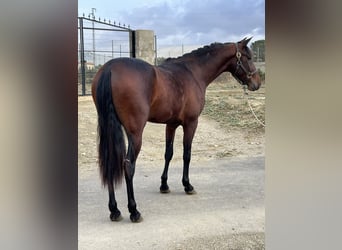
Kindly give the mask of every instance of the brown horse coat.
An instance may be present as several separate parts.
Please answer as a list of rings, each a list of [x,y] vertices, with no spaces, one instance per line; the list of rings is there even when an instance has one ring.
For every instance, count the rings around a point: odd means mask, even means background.
[[[216,43],[199,49],[175,59],[168,59],[159,66],[153,66],[139,59],[127,58],[119,58],[108,61],[97,73],[93,81],[92,88],[93,98],[97,108],[99,120],[99,162],[103,184],[108,185],[109,193],[109,207],[112,220],[119,220],[122,216],[116,205],[113,183],[118,183],[124,174],[126,180],[128,200],[128,207],[131,214],[131,221],[136,222],[142,218],[136,208],[133,189],[133,179],[135,168],[135,163],[142,145],[142,133],[147,121],[166,124],[166,140],[165,163],[160,191],[164,193],[169,191],[167,180],[168,167],[173,154],[173,141],[176,128],[181,125],[184,131],[183,146],[183,156],[184,162],[182,182],[186,193],[191,194],[195,192],[189,180],[189,166],[191,155],[191,146],[197,125],[199,116],[204,107],[206,87],[223,72],[228,71],[243,85],[247,85],[248,89],[253,91],[258,89],[260,85],[260,78],[252,61],[252,56],[247,44],[250,39],[245,39],[237,43]],[[128,142],[127,156],[122,134],[121,125],[127,134]]]

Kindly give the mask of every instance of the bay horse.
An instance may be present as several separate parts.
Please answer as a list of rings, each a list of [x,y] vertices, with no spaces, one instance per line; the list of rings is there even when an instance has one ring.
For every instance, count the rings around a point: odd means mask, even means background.
[[[248,90],[253,91],[257,90],[261,84],[260,77],[252,61],[252,53],[247,45],[251,38],[234,43],[215,43],[195,50],[180,57],[167,59],[160,66],[153,66],[143,60],[131,58],[116,58],[105,63],[96,74],[92,83],[92,95],[98,114],[98,158],[102,184],[108,187],[110,217],[111,221],[118,221],[122,219],[121,213],[117,207],[117,203],[115,199],[114,187],[121,182],[124,175],[127,188],[128,206],[131,222],[140,222],[142,218],[140,213],[137,209],[133,187],[133,179],[136,161],[141,148],[143,131],[147,122],[166,124],[166,137],[165,164],[161,179],[160,193],[169,193],[169,187],[167,183],[169,164],[173,155],[173,145],[176,129],[180,124],[183,128],[183,171],[182,182],[186,194],[194,194],[195,191],[189,180],[189,168],[192,142],[198,122],[198,118],[204,106],[206,89],[210,83],[222,73],[229,71],[240,84],[247,86]],[[123,128],[126,134],[128,142],[127,153]]]

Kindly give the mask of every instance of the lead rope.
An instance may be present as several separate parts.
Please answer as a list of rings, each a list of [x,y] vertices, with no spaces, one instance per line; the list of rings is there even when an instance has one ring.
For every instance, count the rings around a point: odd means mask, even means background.
[[[255,118],[259,123],[261,125],[264,127],[265,127],[265,123],[260,120],[256,115],[249,101],[247,90],[247,89],[246,85],[243,85],[244,95],[245,96],[249,107],[252,113]]]

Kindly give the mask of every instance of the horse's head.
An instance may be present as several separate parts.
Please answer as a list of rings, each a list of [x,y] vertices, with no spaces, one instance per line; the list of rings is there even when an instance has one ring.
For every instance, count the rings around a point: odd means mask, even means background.
[[[235,69],[233,65],[233,67],[231,72],[235,79],[243,85],[247,85],[248,86],[248,90],[253,91],[258,90],[261,84],[261,80],[260,77],[252,60],[252,53],[250,49],[249,49],[247,45],[251,38],[247,39],[246,38],[234,44],[236,48],[235,61]]]

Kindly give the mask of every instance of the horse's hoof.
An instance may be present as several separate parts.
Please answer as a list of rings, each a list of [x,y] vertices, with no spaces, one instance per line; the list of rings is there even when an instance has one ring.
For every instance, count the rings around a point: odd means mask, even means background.
[[[134,223],[138,223],[142,221],[143,219],[140,213],[138,211],[134,214],[131,214],[130,216],[130,220]]]
[[[116,211],[118,212],[112,213],[111,212],[110,217],[111,221],[121,221],[123,218],[121,215],[120,211]]]
[[[170,193],[170,189],[169,188],[165,189],[160,188],[160,193]]]
[[[185,191],[186,194],[191,195],[197,194],[197,193],[194,189],[190,191]]]
[[[185,193],[189,195],[193,195],[197,193],[194,189],[192,185],[190,185],[184,188]]]
[[[160,193],[165,193],[163,194],[167,193],[170,193],[170,190],[169,189],[165,190],[162,190],[161,188]]]
[[[170,189],[169,189],[168,185],[161,185],[160,188],[160,193],[170,193]]]

